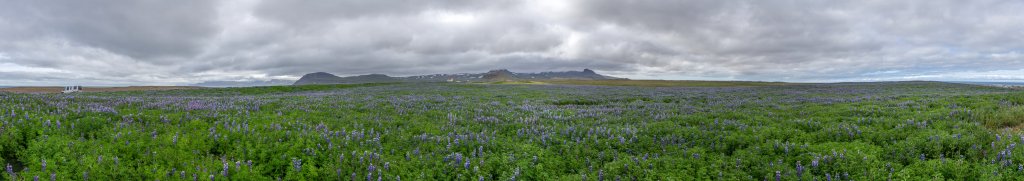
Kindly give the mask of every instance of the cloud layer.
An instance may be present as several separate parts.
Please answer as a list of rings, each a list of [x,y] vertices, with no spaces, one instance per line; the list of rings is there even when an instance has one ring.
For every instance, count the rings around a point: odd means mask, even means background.
[[[65,0],[12,0],[0,2],[0,85],[101,84],[105,85],[148,84],[184,84],[212,80],[295,78],[305,73],[322,71],[345,75],[380,73],[396,75],[472,72],[501,68],[524,72],[593,69],[600,73],[633,78],[798,81],[961,80],[1000,81],[1024,81],[1024,41],[1024,13],[1024,1],[1004,0],[913,0],[907,1],[867,0],[811,1],[777,0],[739,1],[705,0],[502,0],[484,1],[462,0],[422,1],[418,0],[332,1],[310,0],[280,1],[241,0],[212,1],[198,0],[164,1],[101,0],[84,2]]]

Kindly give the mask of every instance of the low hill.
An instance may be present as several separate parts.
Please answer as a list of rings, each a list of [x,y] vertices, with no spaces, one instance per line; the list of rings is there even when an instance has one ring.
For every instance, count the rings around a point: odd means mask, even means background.
[[[318,72],[316,73],[306,74],[294,83],[293,85],[303,85],[326,84],[350,84],[373,83],[401,82],[403,81],[402,79],[388,76],[383,74],[374,74],[362,75],[346,77],[339,77],[332,74],[327,73],[323,72]]]
[[[287,80],[274,79],[272,80],[266,80],[238,81],[208,81],[191,85],[189,86],[208,87],[244,87],[267,86],[271,86],[290,85],[295,81]]]
[[[489,81],[508,81],[517,80],[517,79],[513,73],[505,69],[502,69],[498,70],[492,70],[488,72],[483,74],[481,78],[484,80]]]
[[[516,81],[532,81],[555,80],[629,80],[627,79],[601,75],[590,69],[585,69],[581,71],[548,72],[532,73],[518,73],[510,71],[506,69],[500,69],[482,73],[439,74],[402,77],[392,77],[381,74],[374,74],[346,77],[340,77],[324,72],[319,72],[307,74],[294,83],[294,85],[327,84],[343,84],[366,83],[395,82],[485,82]]]

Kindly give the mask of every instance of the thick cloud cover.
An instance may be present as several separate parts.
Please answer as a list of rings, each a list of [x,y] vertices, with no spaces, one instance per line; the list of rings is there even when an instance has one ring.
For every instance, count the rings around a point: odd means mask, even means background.
[[[245,0],[205,1],[108,0],[86,1],[60,0],[10,0],[0,2],[0,85],[96,84],[101,85],[186,84],[211,80],[293,79],[310,72],[324,71],[344,75],[379,73],[398,75],[474,72],[505,68],[520,72],[574,70],[589,68],[605,74],[632,78],[797,81],[971,80],[976,81],[1024,81],[1024,12],[1024,0],[911,0],[907,1],[873,0],[803,1],[787,0],[730,1],[716,0],[498,0],[488,1],[458,0],[425,1],[417,0],[299,0],[289,1]]]

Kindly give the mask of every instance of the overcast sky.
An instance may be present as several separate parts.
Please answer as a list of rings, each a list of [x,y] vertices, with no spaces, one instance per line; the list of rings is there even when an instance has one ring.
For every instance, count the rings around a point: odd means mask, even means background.
[[[177,85],[216,80],[296,79],[306,73],[323,71],[341,75],[381,73],[397,76],[445,73],[480,72],[503,68],[518,72],[561,71],[589,68],[603,74],[638,79],[693,79],[815,82],[848,81],[933,80],[1024,81],[1024,0],[759,0],[739,1],[717,0],[301,0],[0,0],[0,85]]]

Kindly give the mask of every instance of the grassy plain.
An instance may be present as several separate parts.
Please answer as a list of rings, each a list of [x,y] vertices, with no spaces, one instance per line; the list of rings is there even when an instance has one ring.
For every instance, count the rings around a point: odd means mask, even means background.
[[[3,180],[214,180],[668,180],[1014,180],[1024,177],[1023,135],[1020,131],[1024,106],[1024,91],[1001,88],[936,82],[911,82],[800,84],[755,82],[651,81],[551,81],[542,85],[516,84],[408,83],[290,86],[53,94],[0,93],[0,165],[6,166]]]

